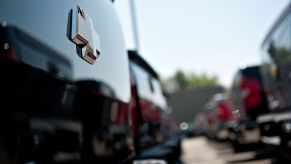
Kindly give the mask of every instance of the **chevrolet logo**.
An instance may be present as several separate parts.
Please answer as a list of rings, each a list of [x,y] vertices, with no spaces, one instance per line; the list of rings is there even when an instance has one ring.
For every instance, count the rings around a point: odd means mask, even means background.
[[[76,11],[71,10],[69,16],[68,33],[68,37],[72,42],[76,44],[76,47],[78,55],[84,60],[91,64],[95,64],[94,63],[99,56],[100,54],[100,39],[98,34],[95,30],[93,23],[89,15],[86,13],[78,6]]]

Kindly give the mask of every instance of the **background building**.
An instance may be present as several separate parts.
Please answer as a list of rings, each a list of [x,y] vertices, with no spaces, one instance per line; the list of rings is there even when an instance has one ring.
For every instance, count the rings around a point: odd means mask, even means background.
[[[206,87],[189,90],[184,90],[180,91],[170,94],[170,103],[173,109],[173,115],[179,125],[182,122],[192,122],[195,114],[200,111],[204,110],[207,102],[214,94],[219,93],[224,91],[224,89],[220,86],[213,86],[209,87]]]

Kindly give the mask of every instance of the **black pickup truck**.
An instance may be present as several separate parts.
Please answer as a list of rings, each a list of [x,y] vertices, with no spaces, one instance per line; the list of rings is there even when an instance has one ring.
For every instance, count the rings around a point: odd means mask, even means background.
[[[129,121],[130,82],[128,57],[120,24],[112,2],[108,0],[88,0],[84,1],[72,0],[68,1],[52,0],[47,1],[29,0],[25,1],[17,0],[1,0],[0,5],[0,73],[1,77],[0,88],[1,95],[0,124],[0,163],[110,163],[118,163],[129,162],[134,155],[133,140],[130,134]]]
[[[289,4],[278,19],[274,24],[269,33],[268,33],[261,46],[263,63],[261,68],[265,92],[267,96],[269,111],[267,114],[261,115],[256,119],[259,124],[262,138],[261,137],[262,142],[272,146],[278,148],[283,156],[284,157],[291,158],[291,87],[291,26],[291,4]]]
[[[168,102],[166,95],[163,91],[159,81],[159,76],[155,70],[149,65],[147,61],[142,58],[136,51],[128,51],[131,75],[131,79],[132,97],[131,102],[132,124],[134,135],[134,140],[136,153],[136,157],[138,160],[143,159],[161,159],[170,164],[178,162],[181,151],[180,137],[179,137],[175,128],[175,123],[171,113],[171,108]]]
[[[259,64],[253,66],[243,67],[238,70],[233,79],[233,82],[229,94],[229,105],[233,114],[234,119],[230,122],[229,127],[229,137],[235,150],[243,150],[243,148],[253,144],[256,145],[260,145],[260,135],[258,126],[256,122],[257,117],[262,114],[268,112],[267,102],[265,93],[263,87],[261,73]]]

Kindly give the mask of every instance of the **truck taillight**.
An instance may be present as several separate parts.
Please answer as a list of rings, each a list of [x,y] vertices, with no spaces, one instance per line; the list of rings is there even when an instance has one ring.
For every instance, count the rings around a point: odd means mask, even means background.
[[[231,114],[226,104],[224,103],[219,103],[218,105],[219,115],[219,119],[225,121],[229,120],[231,116]]]
[[[259,82],[257,78],[253,77],[243,77],[240,79],[240,83],[241,97],[242,103],[246,111],[254,109],[259,107],[262,105],[263,99],[261,93],[260,83]]]
[[[17,60],[15,49],[12,45],[8,43],[4,43],[1,48],[2,52],[1,50],[1,55],[5,58],[11,61],[15,62],[19,62],[18,58]]]
[[[139,126],[138,121],[139,123],[138,116],[138,110],[137,103],[138,99],[136,95],[136,88],[135,84],[132,81],[134,79],[131,79],[131,94],[130,107],[131,121],[130,119],[131,124],[131,127],[134,134],[135,135],[137,136],[139,131]]]
[[[210,110],[208,111],[207,112],[207,120],[209,125],[213,125],[216,124],[217,121],[213,113],[214,112]]]

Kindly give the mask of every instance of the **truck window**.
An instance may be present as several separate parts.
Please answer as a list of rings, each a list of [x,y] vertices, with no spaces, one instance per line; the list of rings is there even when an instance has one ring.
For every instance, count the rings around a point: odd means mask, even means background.
[[[267,51],[269,55],[275,64],[280,67],[285,67],[285,64],[291,61],[290,34],[290,22],[289,17],[290,19],[290,13],[289,16],[284,19],[277,27],[277,28],[274,32],[272,39],[273,40],[269,43]]]

